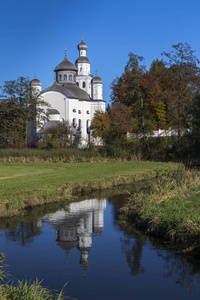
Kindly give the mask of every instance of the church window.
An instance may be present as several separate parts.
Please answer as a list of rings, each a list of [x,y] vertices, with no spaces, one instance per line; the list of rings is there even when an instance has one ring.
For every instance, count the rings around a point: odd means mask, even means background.
[[[72,81],[72,75],[70,73],[69,77],[69,81]]]
[[[80,72],[82,72],[82,67],[80,67]]]
[[[73,127],[76,128],[77,124],[76,118],[73,118]]]
[[[77,82],[76,85],[79,86],[79,82]]]
[[[65,74],[64,76],[64,80],[67,80],[67,75]]]
[[[59,80],[62,81],[62,75],[59,75]]]
[[[86,85],[84,81],[83,81],[82,86],[84,89]]]
[[[74,74],[74,83],[76,80],[76,76]]]

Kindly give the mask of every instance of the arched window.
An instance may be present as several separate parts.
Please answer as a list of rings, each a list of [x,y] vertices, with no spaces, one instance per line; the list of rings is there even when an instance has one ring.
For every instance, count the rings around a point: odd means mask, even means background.
[[[82,67],[80,67],[80,72],[82,72]]]
[[[83,120],[79,119],[79,126],[78,129],[80,133],[82,129],[82,121]]]
[[[79,82],[76,82],[76,85],[79,86]]]
[[[62,75],[59,75],[59,80],[62,81]]]
[[[70,73],[69,77],[69,81],[72,81],[72,75]]]
[[[67,75],[65,73],[64,75],[64,79],[66,82],[67,78]]]
[[[90,134],[90,123],[91,123],[89,119],[88,119],[86,123],[86,126],[87,134]]]
[[[84,81],[83,81],[82,86],[84,89],[86,85]]]
[[[76,76],[74,74],[74,82],[76,82]]]

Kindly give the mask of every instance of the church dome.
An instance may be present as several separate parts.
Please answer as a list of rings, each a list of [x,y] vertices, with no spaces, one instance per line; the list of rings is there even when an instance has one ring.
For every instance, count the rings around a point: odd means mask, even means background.
[[[35,79],[31,80],[30,84],[32,85],[30,86],[42,86],[41,81],[39,79],[33,78]]]
[[[85,56],[81,56],[77,58],[75,64],[80,63],[89,63],[90,65],[90,63],[89,59]]]
[[[97,76],[96,76],[92,79],[92,83],[95,84],[99,83],[103,84],[103,82],[101,78]]]
[[[75,71],[76,73],[77,69],[67,58],[65,53],[65,57],[64,59],[61,63],[57,65],[54,71],[56,72],[57,71],[63,71],[61,70],[70,71]]]
[[[80,44],[79,43],[77,47],[78,49],[79,50],[87,50],[88,47],[87,46],[83,41],[83,39]]]

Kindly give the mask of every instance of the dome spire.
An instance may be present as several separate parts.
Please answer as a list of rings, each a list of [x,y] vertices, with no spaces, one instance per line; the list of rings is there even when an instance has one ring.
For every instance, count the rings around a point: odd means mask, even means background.
[[[65,58],[67,55],[67,51],[65,47]]]
[[[97,75],[97,69],[96,71],[96,74],[95,74],[97,78],[98,73]]]
[[[34,78],[36,79],[36,71],[35,74]]]
[[[81,39],[83,42],[83,31],[81,34]]]

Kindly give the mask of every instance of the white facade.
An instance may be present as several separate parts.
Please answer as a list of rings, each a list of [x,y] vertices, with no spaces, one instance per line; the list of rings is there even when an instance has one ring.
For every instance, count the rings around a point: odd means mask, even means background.
[[[90,124],[94,116],[95,111],[100,110],[104,112],[105,110],[105,101],[103,101],[103,83],[100,77],[93,77],[90,73],[90,64],[89,60],[86,56],[87,45],[83,42],[83,38],[81,42],[78,46],[79,54],[74,66],[68,59],[65,51],[65,58],[55,69],[55,81],[52,86],[49,87],[42,91],[41,82],[36,78],[31,81],[31,87],[39,92],[41,99],[50,104],[49,114],[48,121],[48,128],[52,121],[66,121],[73,126],[81,138],[81,144],[86,144],[90,142],[97,144],[97,140],[90,138]],[[46,124],[45,123],[42,129],[37,127],[37,131],[43,132],[42,131]]]

